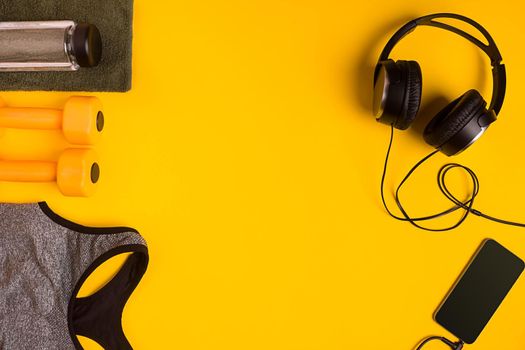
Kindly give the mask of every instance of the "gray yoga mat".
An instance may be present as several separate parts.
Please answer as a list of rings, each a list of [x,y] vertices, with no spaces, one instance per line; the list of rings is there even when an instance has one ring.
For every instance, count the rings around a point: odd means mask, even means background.
[[[131,87],[131,63],[133,0],[0,0],[0,21],[73,20],[79,22],[87,22],[97,26],[101,34],[103,42],[103,51],[101,61],[97,67],[89,68],[81,68],[77,71],[69,72],[0,72],[0,91],[18,90],[73,91],[116,91],[121,92],[128,91]]]

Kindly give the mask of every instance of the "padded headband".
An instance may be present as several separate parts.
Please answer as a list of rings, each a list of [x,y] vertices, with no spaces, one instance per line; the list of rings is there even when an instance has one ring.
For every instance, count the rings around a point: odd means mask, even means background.
[[[376,81],[380,62],[388,59],[392,50],[399,41],[414,30],[419,26],[432,26],[456,33],[474,44],[482,50],[491,60],[493,83],[493,88],[491,102],[489,108],[497,115],[502,107],[505,95],[506,87],[506,75],[505,66],[501,64],[502,58],[500,53],[494,41],[486,29],[481,26],[480,24],[469,18],[461,15],[450,13],[438,13],[414,19],[402,26],[390,39],[385,46],[379,58],[374,74],[374,82]],[[450,18],[459,20],[473,26],[487,39],[488,45],[486,45],[471,35],[462,30],[442,22],[434,21],[437,18]]]

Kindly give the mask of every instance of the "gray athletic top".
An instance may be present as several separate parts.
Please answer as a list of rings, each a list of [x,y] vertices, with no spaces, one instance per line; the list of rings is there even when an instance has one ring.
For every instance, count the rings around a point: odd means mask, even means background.
[[[125,304],[146,270],[148,261],[148,253],[145,241],[134,229],[124,227],[104,228],[92,228],[76,224],[57,215],[45,203],[31,204],[0,204],[0,350],[47,350],[82,349],[75,335],[81,335],[92,339],[108,350],[115,349],[132,349],[122,330],[121,319]],[[89,297],[77,298],[78,291],[91,272],[112,256],[127,252],[132,252],[121,269],[105,286]]]

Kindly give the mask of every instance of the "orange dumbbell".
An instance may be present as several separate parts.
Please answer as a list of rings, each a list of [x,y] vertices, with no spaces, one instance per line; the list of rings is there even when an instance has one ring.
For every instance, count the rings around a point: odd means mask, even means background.
[[[61,155],[58,162],[34,161],[0,161],[0,181],[23,182],[51,182],[56,181],[59,188],[62,193],[67,196],[89,196],[95,191],[95,185],[99,179],[100,171],[96,154],[92,149],[67,149]]]
[[[70,143],[77,144],[94,144],[98,137],[104,126],[104,116],[102,110],[102,104],[98,98],[89,96],[75,96],[68,99],[63,109],[37,108],[21,108],[7,107],[4,102],[0,99],[0,127],[9,128],[30,129],[51,130],[55,129],[62,130],[65,137]]]

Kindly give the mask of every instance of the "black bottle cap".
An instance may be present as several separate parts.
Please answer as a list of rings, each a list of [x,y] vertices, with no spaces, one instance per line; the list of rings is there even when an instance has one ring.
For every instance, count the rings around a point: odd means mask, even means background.
[[[97,66],[100,61],[102,53],[102,41],[100,33],[98,29],[95,25],[83,23],[76,24],[76,26],[72,35],[72,47],[77,63],[82,67],[92,67]]]

